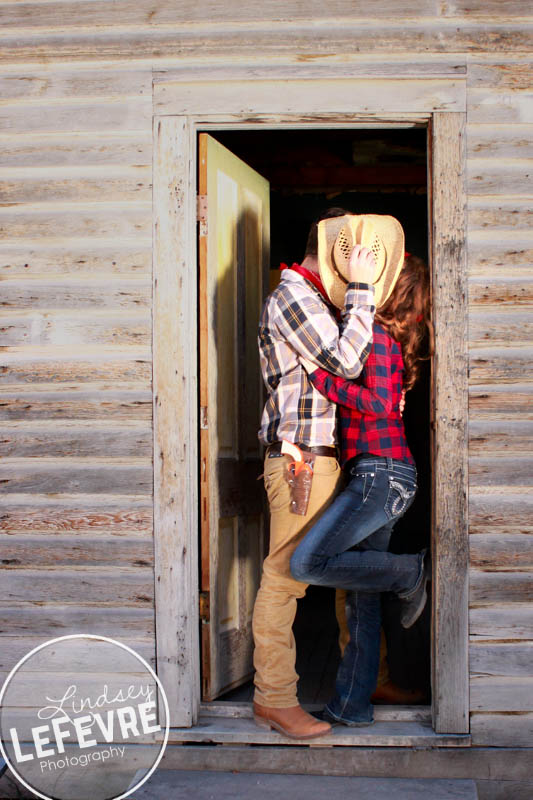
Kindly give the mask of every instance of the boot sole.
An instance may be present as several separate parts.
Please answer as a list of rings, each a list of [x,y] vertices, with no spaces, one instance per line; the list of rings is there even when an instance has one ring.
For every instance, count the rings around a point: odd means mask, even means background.
[[[254,715],[254,720],[255,724],[262,728],[269,730],[273,729],[277,731],[291,739],[304,740],[312,739],[327,735],[331,732],[332,729],[330,724],[329,730],[317,733],[304,735],[298,735],[291,733],[282,727],[279,723]]]

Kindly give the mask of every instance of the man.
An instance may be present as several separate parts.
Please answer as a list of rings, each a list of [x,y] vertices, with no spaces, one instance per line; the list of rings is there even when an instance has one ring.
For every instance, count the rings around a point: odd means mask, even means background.
[[[341,472],[336,456],[336,410],[334,405],[313,388],[298,358],[305,358],[339,376],[354,380],[360,373],[370,350],[374,312],[374,287],[375,258],[369,250],[358,245],[353,248],[345,269],[344,305],[339,325],[335,319],[320,277],[317,240],[318,222],[323,219],[347,215],[343,209],[330,209],[312,225],[303,263],[284,270],[280,284],[266,300],[259,325],[259,344],[262,373],[269,392],[258,437],[266,446],[264,479],[270,506],[270,550],[263,566],[263,575],[253,614],[255,683],[254,718],[257,724],[277,730],[293,738],[308,739],[328,733],[331,729],[329,723],[315,719],[299,706],[296,695],[295,644],[292,630],[298,599],[305,594],[306,585],[293,579],[290,573],[290,558],[305,533],[333,499],[338,488]],[[294,443],[314,456],[313,479],[306,515],[290,513],[290,487],[286,480],[286,458],[281,453],[282,439]]]

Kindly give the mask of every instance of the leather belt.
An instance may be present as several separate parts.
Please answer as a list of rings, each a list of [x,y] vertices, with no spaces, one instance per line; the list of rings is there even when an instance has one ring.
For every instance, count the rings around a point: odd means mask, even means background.
[[[325,446],[308,446],[300,443],[296,443],[297,445],[302,451],[312,453],[316,455],[337,458],[337,450],[335,447]],[[281,452],[282,443],[278,441],[268,446],[267,452]]]

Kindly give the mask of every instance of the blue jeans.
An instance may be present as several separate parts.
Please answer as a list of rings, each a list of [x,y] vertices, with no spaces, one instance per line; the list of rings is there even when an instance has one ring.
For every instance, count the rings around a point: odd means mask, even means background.
[[[387,552],[391,533],[395,523],[412,504],[417,488],[415,466],[390,458],[363,455],[351,460],[347,466],[348,485],[305,536],[291,558],[291,572],[296,579],[306,583],[346,589],[350,638],[337,674],[335,696],[325,707],[330,715],[347,724],[372,722],[373,709],[370,698],[375,688],[379,666],[379,654],[381,619],[381,592],[390,591],[407,598],[417,587],[422,577],[422,554],[397,555]]]

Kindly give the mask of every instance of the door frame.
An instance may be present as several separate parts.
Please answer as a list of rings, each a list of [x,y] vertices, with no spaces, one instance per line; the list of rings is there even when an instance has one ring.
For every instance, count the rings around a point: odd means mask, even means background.
[[[199,490],[200,472],[198,442],[199,417],[197,348],[198,343],[196,162],[198,131],[289,127],[293,129],[428,126],[430,251],[436,352],[432,367],[433,555],[432,662],[432,721],[436,733],[469,733],[468,618],[467,422],[468,418],[465,150],[465,82],[456,76],[442,80],[403,77],[400,96],[397,79],[335,78],[317,81],[290,78],[281,95],[277,81],[240,79],[192,82],[186,77],[166,74],[154,85],[153,158],[153,369],[155,602],[157,671],[168,696],[171,727],[189,727],[197,721],[200,703],[200,654],[198,572]]]

